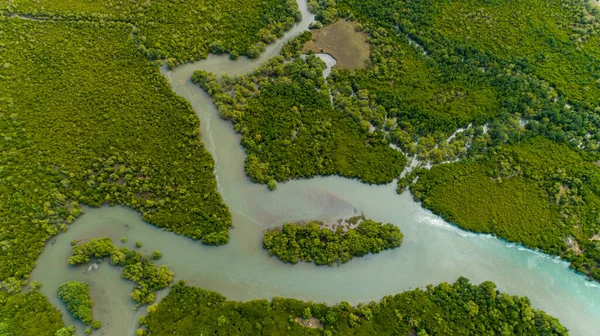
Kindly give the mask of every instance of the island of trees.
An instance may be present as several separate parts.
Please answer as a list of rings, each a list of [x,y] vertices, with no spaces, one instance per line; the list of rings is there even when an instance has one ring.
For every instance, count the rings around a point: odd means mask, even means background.
[[[300,224],[288,223],[279,228],[268,230],[263,237],[263,246],[271,256],[275,256],[284,262],[294,264],[300,261],[313,262],[318,265],[329,265],[346,263],[355,257],[361,257],[371,253],[375,254],[385,250],[399,247],[403,239],[403,235],[398,227],[392,224],[384,224],[362,217],[350,218],[347,222],[339,222],[335,229],[323,226],[323,222],[314,221]]]
[[[92,317],[92,308],[93,304],[89,292],[89,286],[87,283],[78,281],[69,281],[60,285],[58,291],[58,296],[66,305],[69,312],[76,318],[88,325],[92,325],[95,329],[99,329],[101,325],[100,321],[94,321]]]
[[[122,277],[136,283],[136,286],[131,294],[131,298],[140,306],[152,303],[155,299],[155,292],[162,289],[166,288],[173,279],[174,274],[165,264],[157,267],[151,256],[143,256],[138,252],[124,248],[119,248],[115,246],[110,238],[93,238],[86,242],[74,245],[72,255],[69,259],[70,265],[77,265],[87,263],[93,258],[109,258],[110,264],[118,267],[122,267]]]

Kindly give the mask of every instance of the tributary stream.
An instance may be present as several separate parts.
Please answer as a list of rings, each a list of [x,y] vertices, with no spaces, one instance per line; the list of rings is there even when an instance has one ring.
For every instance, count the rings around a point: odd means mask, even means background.
[[[31,277],[43,283],[42,290],[54,305],[61,309],[66,323],[76,325],[81,336],[85,327],[70,316],[56,294],[59,284],[69,280],[81,280],[90,283],[94,304],[94,314],[104,325],[97,333],[112,336],[133,335],[137,326],[137,317],[146,313],[144,307],[137,313],[129,296],[134,284],[119,277],[121,272],[104,261],[98,269],[87,271],[90,265],[71,268],[67,261],[71,251],[70,240],[109,236],[119,245],[132,248],[136,240],[143,243],[141,250],[148,254],[159,249],[164,255],[160,262],[168,265],[176,274],[175,281],[184,280],[189,284],[221,292],[230,299],[243,300],[281,296],[332,303],[344,300],[355,303],[379,299],[383,296],[442,282],[453,282],[461,275],[476,283],[491,279],[499,289],[513,295],[528,296],[534,306],[556,317],[576,335],[600,335],[600,287],[568,269],[566,262],[485,235],[471,234],[452,226],[415,203],[407,192],[397,196],[394,185],[373,186],[338,177],[322,177],[279,184],[276,191],[270,192],[266,186],[250,183],[243,170],[245,154],[230,123],[221,119],[209,96],[189,80],[194,70],[203,69],[219,74],[226,73],[233,75],[247,72],[278,53],[283,41],[306,29],[312,18],[302,0],[298,0],[303,16],[302,22],[280,40],[269,46],[259,59],[230,61],[226,56],[210,56],[205,60],[179,67],[174,71],[164,71],[174,90],[190,102],[200,119],[203,141],[215,159],[219,190],[232,213],[234,226],[229,244],[218,247],[209,247],[185,237],[166,232],[142,221],[138,213],[123,207],[86,208],[86,213],[45,248]],[[398,225],[405,236],[403,245],[397,249],[353,260],[339,267],[318,267],[312,264],[288,265],[268,256],[261,246],[263,230],[289,221],[310,220],[332,220],[361,213],[373,219]],[[121,244],[119,237],[128,237],[128,243]],[[162,291],[156,301],[167,293]]]

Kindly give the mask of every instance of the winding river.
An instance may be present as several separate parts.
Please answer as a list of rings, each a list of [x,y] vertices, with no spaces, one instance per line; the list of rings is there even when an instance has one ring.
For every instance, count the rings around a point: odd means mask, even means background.
[[[146,254],[159,249],[164,256],[160,263],[168,264],[175,273],[177,280],[221,292],[229,298],[238,300],[282,296],[333,303],[345,300],[354,303],[378,299],[386,295],[445,281],[451,282],[464,275],[476,283],[488,280],[494,281],[500,290],[517,295],[527,295],[534,306],[555,316],[576,335],[600,335],[600,287],[569,270],[565,262],[488,236],[468,233],[448,224],[415,203],[407,192],[397,196],[394,185],[372,186],[337,177],[323,177],[280,184],[275,192],[271,192],[264,186],[250,183],[243,171],[244,153],[239,143],[240,139],[229,123],[219,118],[218,112],[209,97],[188,79],[196,69],[233,74],[245,73],[278,53],[284,40],[306,29],[312,18],[302,0],[298,0],[304,19],[281,40],[269,46],[259,59],[230,61],[226,56],[216,56],[163,73],[170,81],[174,91],[188,100],[200,118],[203,140],[215,159],[219,191],[232,212],[234,227],[229,245],[211,248],[187,238],[166,232],[142,221],[138,213],[123,207],[86,208],[86,213],[44,250],[31,277],[44,283],[42,289],[51,302],[62,310],[65,323],[78,326],[78,334],[83,335],[84,326],[68,314],[56,294],[59,283],[70,280],[82,280],[91,284],[95,317],[104,323],[100,335],[132,335],[137,327],[137,317],[145,313],[145,309],[137,312],[128,296],[134,284],[121,279],[119,271],[105,263],[95,270],[86,271],[88,267],[70,267],[67,262],[71,249],[70,240],[110,235],[116,243],[133,248],[134,241],[140,241]],[[314,219],[335,219],[356,214],[361,212],[376,220],[394,223],[400,227],[406,237],[402,247],[373,256],[355,259],[341,267],[318,267],[311,264],[288,265],[268,256],[261,246],[262,233],[265,229],[290,221]],[[129,243],[120,244],[119,237],[128,237]],[[164,291],[159,294],[158,299],[165,295]]]

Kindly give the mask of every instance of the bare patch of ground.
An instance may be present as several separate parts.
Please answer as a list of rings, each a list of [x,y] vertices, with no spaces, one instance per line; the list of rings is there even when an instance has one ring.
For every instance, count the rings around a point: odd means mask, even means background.
[[[329,221],[319,221],[317,222],[321,228],[325,228],[335,232],[339,228],[345,232],[351,229],[356,229],[360,223],[367,218],[362,214],[356,216]],[[293,224],[300,225],[305,225],[309,223],[309,221],[300,221]]]
[[[577,242],[574,238],[570,236],[565,239],[565,242],[568,248],[576,254],[578,255],[582,253],[582,252]]]
[[[358,23],[341,19],[336,22],[320,29],[312,30],[313,40],[307,42],[302,52],[312,51],[318,53],[326,53],[335,58],[337,62],[334,68],[351,69],[356,69],[365,68],[366,62],[370,56],[370,46],[367,40],[367,34],[356,31]]]
[[[323,328],[323,325],[320,320],[314,317],[308,318],[310,319],[305,319],[298,317],[296,317],[294,322],[298,323],[303,326],[309,328],[318,329]]]
[[[557,196],[557,203],[559,203],[561,199],[565,196],[568,190],[568,187],[563,185],[564,184],[560,184],[559,187],[559,192]]]

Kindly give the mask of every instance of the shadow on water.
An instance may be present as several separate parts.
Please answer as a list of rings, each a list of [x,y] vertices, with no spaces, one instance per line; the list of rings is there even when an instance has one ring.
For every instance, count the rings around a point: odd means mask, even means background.
[[[306,29],[312,18],[302,0],[298,0],[304,19],[281,40],[271,44],[258,60],[241,59],[233,62],[225,56],[210,55],[206,60],[181,66],[173,71],[163,71],[175,91],[189,101],[200,119],[204,143],[215,159],[219,190],[232,212],[234,227],[229,245],[211,248],[187,238],[166,232],[142,221],[139,213],[123,207],[86,208],[86,213],[41,254],[31,278],[43,282],[42,290],[56,306],[63,310],[64,319],[69,324],[76,324],[81,335],[84,327],[72,319],[56,295],[59,284],[69,280],[83,280],[91,284],[95,315],[104,325],[100,332],[106,335],[133,335],[137,325],[137,318],[146,311],[135,312],[133,302],[128,298],[134,284],[120,278],[118,270],[105,263],[96,270],[85,272],[88,267],[70,267],[67,262],[71,249],[70,240],[109,235],[117,245],[132,247],[137,240],[143,243],[142,252],[149,254],[155,249],[164,252],[160,262],[168,265],[176,273],[176,280],[218,291],[232,299],[242,300],[282,296],[333,303],[346,300],[354,303],[378,299],[386,295],[445,281],[451,282],[464,275],[476,283],[488,280],[494,281],[502,291],[517,295],[527,295],[535,306],[559,318],[571,331],[572,335],[595,335],[600,331],[600,288],[568,269],[566,262],[488,236],[467,233],[447,223],[423,209],[406,193],[397,196],[394,185],[372,186],[337,177],[322,177],[279,184],[276,192],[269,192],[265,186],[250,183],[243,171],[244,153],[230,124],[219,118],[217,110],[208,95],[189,81],[194,70],[202,69],[220,74],[227,72],[233,75],[247,72],[278,53],[283,41]],[[354,215],[361,211],[375,220],[394,223],[400,227],[405,236],[404,244],[398,249],[356,259],[340,267],[318,267],[311,264],[286,265],[269,256],[261,248],[262,233],[265,229],[290,221],[319,219],[325,220]],[[121,244],[119,237],[128,237],[128,243]]]

